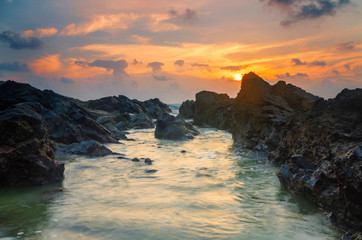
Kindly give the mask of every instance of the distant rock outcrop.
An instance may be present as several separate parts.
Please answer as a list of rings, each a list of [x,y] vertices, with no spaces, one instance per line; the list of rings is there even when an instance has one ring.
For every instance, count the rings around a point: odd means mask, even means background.
[[[162,116],[157,119],[157,123],[155,133],[155,137],[159,139],[180,140],[184,140],[193,139],[195,135],[196,137],[199,133],[192,125],[192,124],[185,122],[183,119],[179,117],[175,117],[166,113],[165,112]]]
[[[264,153],[270,160],[282,165],[278,176],[282,184],[293,191],[306,197],[332,213],[332,218],[338,222],[343,223],[357,231],[362,229],[362,168],[362,89],[350,90],[343,90],[335,99],[325,100],[306,92],[302,89],[282,81],[272,86],[252,72],[244,75],[239,94],[234,100],[225,95],[207,92],[201,92],[196,95],[195,109],[193,117],[196,124],[207,125],[228,130],[232,133],[235,144],[241,146],[242,148]]]
[[[97,111],[103,111],[107,113],[106,116],[111,118],[111,121],[107,122],[107,125],[104,125],[107,129],[114,133],[125,130],[132,129],[154,128],[153,119],[156,119],[162,115],[162,114],[172,112],[168,105],[160,101],[158,98],[152,99],[142,102],[134,99],[132,100],[122,95],[117,96],[107,97],[95,100],[91,100],[87,102],[83,103],[86,108],[92,110]],[[102,114],[100,117],[103,118]]]

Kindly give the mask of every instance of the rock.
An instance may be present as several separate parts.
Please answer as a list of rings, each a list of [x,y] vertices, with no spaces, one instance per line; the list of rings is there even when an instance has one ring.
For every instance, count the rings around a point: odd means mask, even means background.
[[[0,85],[0,110],[4,110],[9,107],[21,103],[26,104],[39,114],[40,114],[47,126],[48,133],[51,139],[59,143],[70,144],[84,141],[95,140],[101,143],[109,143],[117,141],[108,130],[96,122],[90,114],[84,109],[75,104],[67,98],[48,90],[41,91],[26,84],[19,83],[12,81],[8,81]]]
[[[147,169],[146,168],[145,173],[154,173],[158,171],[159,170],[153,169]]]
[[[30,185],[41,185],[54,182],[60,182],[64,177],[64,163],[54,161],[54,148],[53,143],[49,138],[46,125],[42,117],[29,106],[22,104],[17,104],[0,111],[0,186],[7,186]],[[3,83],[3,85],[8,83]]]
[[[149,158],[145,158],[144,161],[146,164],[151,165],[153,161]]]
[[[140,129],[153,128],[155,127],[151,119],[144,113],[137,113],[139,114],[132,115],[131,114],[130,119],[132,127],[132,128],[136,129]]]
[[[282,185],[298,194],[302,195],[332,214],[334,221],[358,231],[362,228],[362,159],[362,89],[349,90],[345,89],[333,99],[324,100],[290,84],[281,81],[273,86],[267,83],[254,73],[249,73],[243,76],[240,92],[235,99],[231,99],[224,95],[208,92],[201,92],[196,94],[195,109],[193,117],[196,124],[210,126],[228,130],[232,133],[235,145],[254,151],[266,152],[270,160],[281,165],[278,176]]]
[[[195,101],[191,100],[185,100],[181,105],[179,109],[179,114],[182,118],[187,119],[193,118],[194,111],[194,107]]]
[[[181,153],[186,153],[186,150],[182,150]]]
[[[199,133],[191,124],[186,122],[182,119],[165,113],[161,117],[157,119],[157,123],[155,133],[155,137],[159,139],[180,140],[184,140],[191,139],[195,138],[193,137],[199,134]]]
[[[102,144],[94,140],[90,140],[84,142],[72,144],[70,145],[58,144],[57,149],[57,153],[62,154],[69,154],[82,155],[92,157],[101,157],[114,154],[119,154],[113,152],[106,147]]]
[[[130,161],[135,162],[140,162],[140,159],[136,158],[134,158]]]

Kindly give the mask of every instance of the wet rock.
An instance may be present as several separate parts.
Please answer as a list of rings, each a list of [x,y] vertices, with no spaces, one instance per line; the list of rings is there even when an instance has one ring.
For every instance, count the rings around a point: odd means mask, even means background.
[[[49,137],[46,125],[42,117],[29,106],[22,104],[17,104],[6,109],[0,112],[0,186],[7,186],[30,185],[40,185],[55,182],[60,182],[64,177],[64,163],[54,161],[54,146]]]
[[[136,158],[134,158],[130,161],[135,162],[140,162],[140,159]]]
[[[94,140],[89,140],[91,141],[87,141],[79,143],[72,144],[70,145],[58,144],[57,151],[60,154],[69,154],[82,155],[92,157],[101,157],[114,154],[119,154],[113,152],[102,144]]]
[[[149,158],[145,158],[144,161],[146,164],[151,165],[153,161]]]
[[[194,139],[194,136],[198,135],[199,133],[191,124],[186,122],[182,119],[178,117],[175,117],[166,113],[161,116],[161,117],[157,119],[157,123],[155,133],[155,137],[159,139],[180,140]]]
[[[182,150],[181,153],[186,153],[186,150]]]
[[[194,111],[194,107],[195,101],[191,100],[185,100],[181,105],[179,109],[179,114],[182,118],[187,119],[193,118]]]
[[[145,173],[154,173],[158,171],[159,170],[153,169],[147,169],[146,168]]]

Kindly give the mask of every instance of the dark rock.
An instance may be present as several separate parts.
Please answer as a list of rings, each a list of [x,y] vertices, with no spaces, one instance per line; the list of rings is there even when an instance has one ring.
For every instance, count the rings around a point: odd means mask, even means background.
[[[95,140],[101,143],[105,143],[116,142],[116,140],[109,131],[95,121],[91,115],[84,109],[75,104],[67,98],[48,90],[41,91],[28,85],[11,81],[8,81],[0,85],[0,110],[4,110],[9,107],[19,103],[27,104],[30,107],[36,112],[42,116],[47,127],[48,133],[51,139],[57,142],[67,144],[91,140]]]
[[[148,169],[144,171],[147,173],[154,173],[158,171],[159,170],[153,169]]]
[[[106,147],[102,144],[94,140],[90,140],[84,142],[71,144],[69,145],[62,144],[58,144],[57,148],[57,152],[60,154],[69,154],[82,155],[92,157],[101,157],[114,154],[119,154],[113,152]]]
[[[135,162],[140,162],[140,159],[136,158],[134,158],[130,161]]]
[[[149,158],[145,158],[144,161],[146,164],[151,165],[153,161]]]
[[[195,135],[198,135],[199,133],[192,125],[186,122],[182,119],[165,113],[157,120],[157,124],[155,132],[155,137],[159,139],[180,140],[182,140],[193,139]]]
[[[54,161],[54,148],[53,143],[49,138],[46,125],[42,117],[29,106],[22,104],[16,104],[0,112],[0,185],[5,186],[32,185],[40,185],[55,182],[60,182],[64,177],[64,163]]]
[[[319,205],[325,210],[332,212],[334,221],[361,232],[362,226],[362,166],[362,89],[349,90],[345,89],[333,99],[325,100],[308,93],[297,87],[282,81],[272,86],[253,73],[244,75],[239,94],[235,99],[209,92],[201,92],[196,95],[194,118],[196,124],[210,126],[228,130],[232,133],[235,145],[255,151],[267,152],[269,159],[274,162],[282,165],[278,176],[282,184],[287,188],[305,197]]]
[[[183,118],[188,119],[193,118],[194,112],[194,107],[195,101],[191,100],[185,100],[181,105],[179,109],[179,115]]]
[[[186,153],[186,150],[182,150],[181,153]]]

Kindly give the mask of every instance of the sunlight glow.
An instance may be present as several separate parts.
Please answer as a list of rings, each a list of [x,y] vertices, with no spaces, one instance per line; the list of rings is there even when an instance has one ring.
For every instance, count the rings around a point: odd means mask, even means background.
[[[234,74],[234,76],[233,74],[234,80],[239,81],[243,80],[242,79],[242,76],[239,72],[238,74]]]

